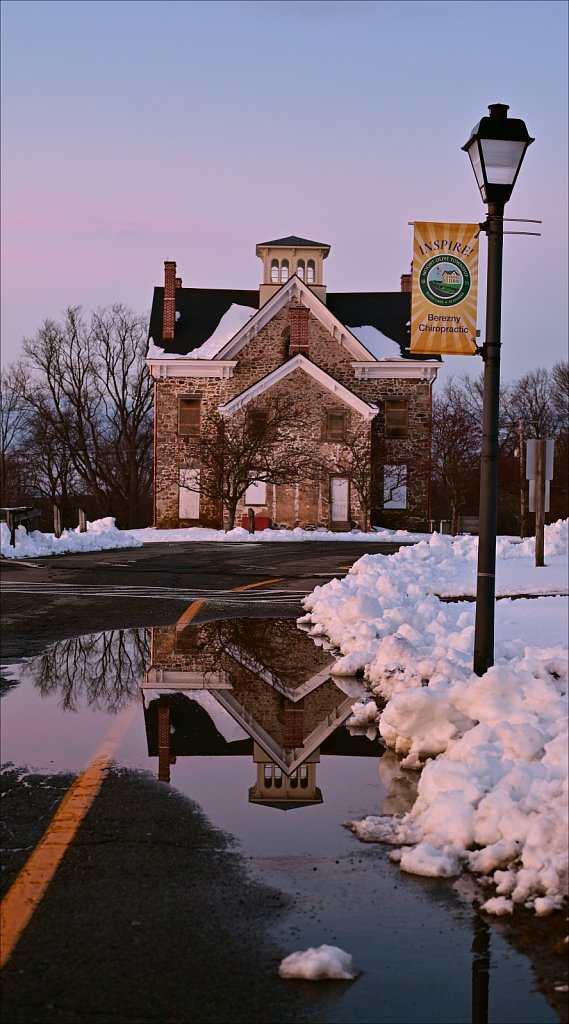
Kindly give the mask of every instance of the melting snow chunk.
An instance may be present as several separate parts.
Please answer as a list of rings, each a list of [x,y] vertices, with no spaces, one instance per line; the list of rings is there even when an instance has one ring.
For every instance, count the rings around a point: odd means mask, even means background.
[[[358,974],[353,965],[352,956],[338,947],[324,944],[318,947],[311,947],[304,951],[298,951],[291,954],[282,961],[279,968],[279,975],[283,978],[301,978],[309,980],[324,980],[328,979],[341,980],[354,980]]]

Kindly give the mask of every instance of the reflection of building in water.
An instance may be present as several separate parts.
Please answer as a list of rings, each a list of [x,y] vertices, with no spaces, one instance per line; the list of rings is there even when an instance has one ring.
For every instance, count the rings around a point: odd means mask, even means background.
[[[316,765],[321,758],[318,750],[308,757],[306,761],[288,775],[276,764],[270,760],[261,747],[254,743],[253,759],[257,765],[257,781],[249,790],[249,802],[286,809],[292,806],[304,806],[322,803],[322,792],[316,784]]]
[[[184,625],[184,616],[177,626],[152,630],[152,663],[143,686],[149,756],[159,757],[159,778],[169,782],[170,768],[178,756],[249,754],[257,767],[256,783],[249,789],[249,801],[280,808],[299,807],[323,801],[315,779],[322,745],[329,745],[337,729],[349,717],[355,696],[346,692],[329,674],[334,660],[291,620],[239,619]],[[347,733],[339,739],[338,746],[378,757],[378,746],[360,738],[351,741]]]

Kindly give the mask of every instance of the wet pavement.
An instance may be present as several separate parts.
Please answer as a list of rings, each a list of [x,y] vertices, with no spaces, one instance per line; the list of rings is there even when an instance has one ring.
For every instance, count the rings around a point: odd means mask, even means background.
[[[506,941],[499,928],[476,913],[464,884],[406,876],[389,859],[389,847],[361,844],[342,824],[371,813],[403,813],[414,800],[416,775],[404,771],[373,735],[352,735],[346,725],[352,702],[364,692],[360,680],[330,678],[335,653],[297,628],[292,605],[285,597],[238,602],[227,594],[213,603],[196,596],[167,613],[157,604],[154,628],[115,629],[62,639],[9,670],[2,715],[6,834],[2,881],[4,893],[38,841],[74,777],[83,770],[120,716],[129,716],[109,773],[4,971],[3,1021],[227,1021],[419,1024],[451,1022],[545,1024],[563,1019],[538,990],[530,961]],[[284,982],[277,977],[279,960],[291,952],[326,942],[349,951],[362,973],[354,983]]]

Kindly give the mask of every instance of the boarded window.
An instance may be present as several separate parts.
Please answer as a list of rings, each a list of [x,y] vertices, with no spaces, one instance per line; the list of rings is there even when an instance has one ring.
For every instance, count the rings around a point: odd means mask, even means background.
[[[268,414],[266,410],[256,407],[248,407],[246,416],[248,429],[253,436],[261,434],[266,429],[268,422]]]
[[[408,418],[409,420],[408,400],[404,399],[387,399],[385,402],[385,436],[392,438],[404,438],[408,437],[409,429]]]
[[[201,400],[199,396],[186,396],[179,398],[178,415],[178,434],[184,436],[197,436],[200,432],[200,412]]]
[[[384,508],[395,509],[407,509],[407,465],[384,465]]]
[[[189,519],[199,519],[200,509],[200,470],[195,468],[181,468],[179,474],[179,518],[184,520]]]
[[[334,442],[345,440],[346,436],[347,417],[345,412],[341,411],[327,412],[326,425],[326,440]]]

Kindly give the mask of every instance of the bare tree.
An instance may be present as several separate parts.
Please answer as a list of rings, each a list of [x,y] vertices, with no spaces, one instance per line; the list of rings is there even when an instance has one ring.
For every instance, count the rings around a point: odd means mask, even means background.
[[[320,463],[317,445],[299,428],[302,418],[300,406],[284,394],[236,411],[233,415],[225,417],[215,414],[210,419],[206,432],[195,444],[194,454],[201,467],[200,481],[193,486],[188,482],[188,489],[197,489],[219,507],[226,530],[231,530],[234,526],[237,507],[250,484],[255,482],[271,484],[288,484],[317,477]]]
[[[29,377],[26,387],[26,399],[38,422],[44,424],[54,446],[67,455],[83,489],[93,496],[98,514],[115,514],[123,527],[143,526],[148,516],[148,503],[152,479],[152,384],[145,366],[146,320],[119,304],[86,316],[80,307],[68,307],[61,322],[46,320],[33,338],[23,341]]]
[[[525,374],[511,385],[509,397],[509,409],[512,420],[516,423],[520,420],[524,422],[527,438],[551,438],[556,436],[559,428],[559,416],[553,400],[553,382],[550,373],[545,368],[538,368]]]
[[[360,424],[348,430],[337,461],[337,467],[339,471],[349,477],[351,485],[356,492],[361,510],[363,522],[362,527],[365,532],[369,525],[372,502],[376,487],[375,472],[376,468],[372,460],[371,445],[371,428],[369,424]]]
[[[0,371],[0,502],[4,505],[14,505],[22,502],[29,483],[24,453],[26,446],[24,441],[28,420],[29,410],[25,398],[25,372],[20,360]]]
[[[452,378],[446,382],[442,395],[433,400],[433,482],[439,497],[449,510],[450,530],[453,535],[458,532],[460,515],[467,506],[478,478],[480,458],[481,430],[481,419],[475,407],[468,399],[469,394],[461,381],[457,382]]]

